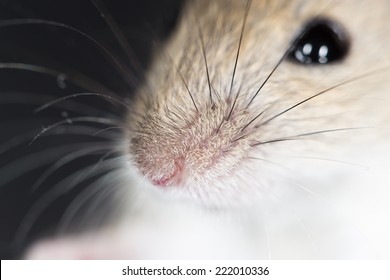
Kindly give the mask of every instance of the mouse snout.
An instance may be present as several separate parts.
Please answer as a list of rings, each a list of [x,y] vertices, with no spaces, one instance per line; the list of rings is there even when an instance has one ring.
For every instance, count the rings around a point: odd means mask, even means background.
[[[153,184],[160,187],[164,187],[172,185],[177,185],[181,183],[183,179],[184,163],[184,162],[183,158],[178,158],[173,161],[173,169],[170,170],[164,173],[164,172],[159,173],[160,176],[156,178],[151,177],[150,179]]]

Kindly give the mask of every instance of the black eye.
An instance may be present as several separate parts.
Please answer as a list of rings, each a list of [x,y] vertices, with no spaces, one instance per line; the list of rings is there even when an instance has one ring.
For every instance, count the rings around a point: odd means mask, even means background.
[[[292,61],[304,64],[323,64],[335,62],[342,60],[346,55],[349,49],[349,40],[346,32],[342,26],[335,22],[325,19],[317,19],[308,23],[303,31],[294,42],[288,55],[288,58]]]

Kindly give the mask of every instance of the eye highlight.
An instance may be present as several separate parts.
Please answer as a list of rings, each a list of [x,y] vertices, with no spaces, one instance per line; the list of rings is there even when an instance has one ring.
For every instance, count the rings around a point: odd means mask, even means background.
[[[290,53],[288,55],[289,60],[297,63],[306,64],[325,64],[339,61],[346,57],[350,46],[348,35],[344,28],[339,24],[333,21],[326,19],[315,19],[308,23],[302,32],[293,43]]]

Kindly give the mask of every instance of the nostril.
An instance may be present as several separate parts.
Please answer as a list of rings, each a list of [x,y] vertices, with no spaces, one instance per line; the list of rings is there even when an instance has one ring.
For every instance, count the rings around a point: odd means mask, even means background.
[[[154,185],[164,187],[164,186],[168,186],[172,180],[175,176],[176,171],[173,172],[175,173],[171,173],[173,174],[167,176],[160,179],[153,179],[152,182]]]
[[[152,182],[154,185],[163,187],[171,185],[174,182],[179,182],[181,181],[180,178],[183,168],[184,164],[184,158],[174,159],[174,168],[172,172],[167,174],[167,175],[157,179],[152,179]]]

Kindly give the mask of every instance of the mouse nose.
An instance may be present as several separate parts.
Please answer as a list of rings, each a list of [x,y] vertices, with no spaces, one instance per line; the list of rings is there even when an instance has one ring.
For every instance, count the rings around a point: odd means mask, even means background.
[[[161,187],[163,187],[175,184],[175,185],[179,184],[182,180],[183,176],[182,176],[184,168],[184,159],[182,158],[176,158],[173,163],[173,167],[172,171],[168,172],[160,178],[152,178],[151,180],[154,185]]]

